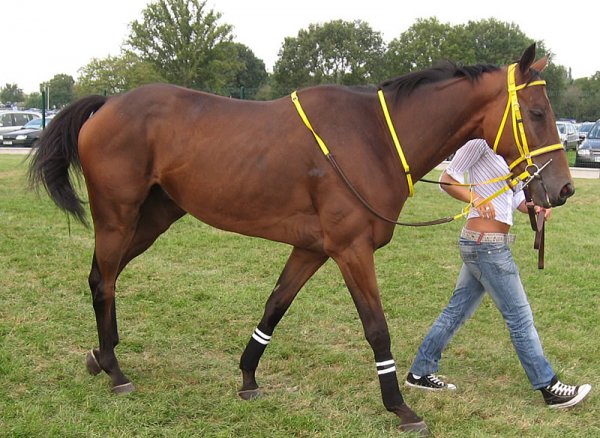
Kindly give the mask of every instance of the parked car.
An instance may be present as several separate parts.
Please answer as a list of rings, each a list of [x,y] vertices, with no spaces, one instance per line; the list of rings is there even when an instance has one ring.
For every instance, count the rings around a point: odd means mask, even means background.
[[[7,132],[14,131],[22,128],[25,124],[34,119],[41,118],[41,114],[36,112],[30,111],[6,111],[2,110],[4,111],[0,111],[0,134]]]
[[[583,122],[579,125],[578,130],[578,132],[580,140],[580,143],[584,140],[591,129],[594,126],[595,122]]]
[[[600,167],[600,121],[597,121],[588,133],[586,138],[578,148],[576,154],[575,166],[580,167]]]
[[[13,147],[33,147],[39,138],[42,132],[42,118],[31,119],[22,129],[2,134],[0,134],[0,143],[2,146]],[[45,120],[47,126],[52,119],[52,117],[47,117]]]
[[[579,142],[579,136],[577,130],[575,126],[572,122],[566,121],[557,121],[556,124],[559,134],[561,142],[566,150],[573,149],[577,149]]]

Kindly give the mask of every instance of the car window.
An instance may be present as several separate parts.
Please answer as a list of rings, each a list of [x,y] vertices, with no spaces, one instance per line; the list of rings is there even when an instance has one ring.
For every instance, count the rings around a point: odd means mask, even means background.
[[[562,134],[565,134],[566,130],[566,129],[565,125],[561,124],[557,124],[558,131]]]
[[[576,133],[575,128],[573,125],[569,124],[568,126],[567,124],[567,133],[570,134],[574,134]]]
[[[593,127],[588,134],[587,138],[593,138],[595,139],[600,138],[600,123],[596,123]]]
[[[11,114],[10,113],[0,114],[0,126],[13,126]]]
[[[21,126],[26,124],[31,118],[31,116],[27,114],[22,114],[16,113],[15,115],[14,113],[15,122],[15,126]]]
[[[579,132],[585,132],[585,133],[589,132],[594,125],[595,124],[589,124],[585,123],[580,127]]]
[[[24,125],[24,128],[33,129],[37,129],[41,128],[42,123],[42,119],[32,119]]]

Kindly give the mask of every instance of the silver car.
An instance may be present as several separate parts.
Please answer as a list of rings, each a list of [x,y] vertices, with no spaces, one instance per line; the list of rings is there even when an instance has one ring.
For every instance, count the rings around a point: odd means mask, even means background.
[[[572,149],[576,150],[579,143],[579,136],[577,130],[575,126],[572,122],[566,121],[557,121],[556,124],[559,134],[561,142],[566,150]]]
[[[10,110],[6,111],[0,111],[0,134],[8,132],[15,131],[20,129],[26,124],[33,119],[41,118],[41,114],[31,111],[25,111]]]
[[[576,153],[575,166],[580,167],[600,167],[600,121],[597,121],[587,135],[586,138],[578,148]]]

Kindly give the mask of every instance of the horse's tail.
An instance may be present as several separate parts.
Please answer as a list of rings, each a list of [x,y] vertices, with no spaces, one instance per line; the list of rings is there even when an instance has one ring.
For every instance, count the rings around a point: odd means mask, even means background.
[[[71,214],[84,224],[87,224],[83,203],[73,186],[70,173],[70,167],[77,171],[81,171],[81,165],[78,150],[78,137],[80,129],[90,116],[106,102],[108,97],[93,95],[78,100],[59,112],[44,131],[37,143],[37,149],[33,154],[29,169],[29,181],[31,188],[36,189],[43,185],[51,198],[59,208]]]

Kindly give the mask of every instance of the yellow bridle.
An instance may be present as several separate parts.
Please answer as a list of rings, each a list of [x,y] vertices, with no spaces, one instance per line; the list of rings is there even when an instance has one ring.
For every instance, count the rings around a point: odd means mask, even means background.
[[[516,145],[521,156],[508,166],[511,171],[519,164],[524,161],[527,161],[527,167],[535,166],[531,158],[554,150],[563,149],[563,145],[559,143],[539,148],[533,151],[529,151],[529,147],[527,141],[524,126],[517,95],[517,91],[524,89],[526,87],[537,85],[544,85],[547,83],[543,80],[534,81],[517,86],[515,83],[515,72],[517,63],[508,66],[508,100],[500,126],[493,147],[494,152],[496,152],[508,115],[509,109],[512,109],[511,113],[512,117],[513,133]]]

